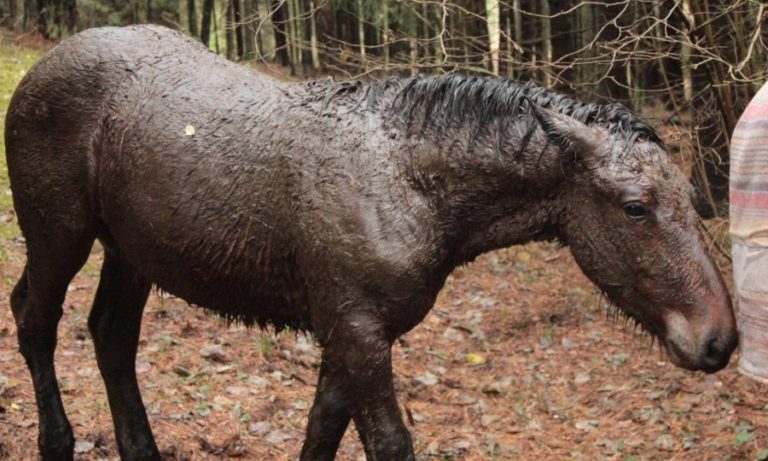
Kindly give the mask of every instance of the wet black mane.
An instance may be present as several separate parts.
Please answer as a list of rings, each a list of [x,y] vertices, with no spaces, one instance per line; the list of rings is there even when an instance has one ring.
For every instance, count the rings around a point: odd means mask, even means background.
[[[607,129],[611,134],[625,138],[632,144],[639,136],[662,145],[661,137],[644,119],[620,104],[614,103],[605,105],[581,102],[563,94],[537,86],[531,82],[523,83],[508,79],[451,74],[437,77],[418,76],[400,80],[401,88],[392,106],[395,112],[405,115],[409,123],[417,123],[457,125],[471,119],[480,128],[500,119],[529,112],[527,101],[546,108],[550,108],[587,124],[601,126]],[[393,82],[390,80],[378,83],[385,88],[391,86]]]
[[[663,146],[660,136],[643,118],[620,104],[614,103],[609,104],[585,103],[563,94],[540,87],[530,82],[522,83],[510,79],[451,74],[442,76],[417,76],[403,79],[395,77],[368,84],[357,81],[331,82],[312,82],[314,96],[329,101],[340,95],[354,93],[365,97],[365,108],[377,107],[394,92],[394,97],[389,107],[390,113],[403,116],[409,125],[419,125],[423,128],[438,126],[443,128],[459,126],[470,120],[477,133],[492,124],[511,116],[524,114],[531,115],[530,131],[536,127],[528,105],[528,101],[543,107],[552,109],[576,119],[588,125],[605,127],[611,134],[624,138],[631,144],[641,137]]]

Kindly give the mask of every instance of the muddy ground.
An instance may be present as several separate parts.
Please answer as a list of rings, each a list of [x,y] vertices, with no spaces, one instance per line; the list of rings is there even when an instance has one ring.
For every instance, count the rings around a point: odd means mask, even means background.
[[[491,253],[454,272],[429,317],[394,346],[396,389],[420,460],[768,460],[767,387],[738,375],[735,356],[727,369],[713,376],[676,369],[650,340],[612,314],[565,250],[552,244],[535,244]],[[144,399],[159,446],[168,460],[207,460],[234,458],[254,460],[292,460],[298,457],[316,380],[319,352],[310,338],[290,332],[277,334],[227,324],[201,310],[162,293],[153,293],[146,309],[137,368]],[[56,362],[65,405],[77,439],[77,460],[117,459],[110,416],[86,321],[98,278],[101,256],[99,249],[71,285],[60,330]],[[15,224],[3,163],[0,183],[0,459],[19,460],[36,459],[37,418],[31,382],[16,345],[15,328],[7,299],[24,263],[24,247]],[[4,114],[13,87],[39,53],[0,43],[0,114]],[[352,425],[340,449],[339,460],[364,459]]]

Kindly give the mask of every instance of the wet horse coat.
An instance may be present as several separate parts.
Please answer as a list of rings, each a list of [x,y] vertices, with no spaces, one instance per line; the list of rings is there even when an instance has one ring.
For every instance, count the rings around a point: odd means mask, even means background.
[[[40,451],[45,459],[71,459],[74,439],[62,407],[53,365],[56,330],[67,285],[85,261],[96,237],[105,247],[105,260],[89,323],[114,420],[120,454],[124,459],[159,459],[133,371],[141,316],[151,284],[232,320],[313,331],[323,349],[323,361],[302,455],[305,460],[332,459],[350,419],[354,419],[369,459],[414,459],[410,438],[402,421],[392,385],[391,342],[423,320],[452,269],[486,251],[534,240],[557,239],[570,246],[583,271],[625,312],[662,341],[677,365],[714,372],[726,364],[736,341],[733,315],[724,284],[705,249],[691,208],[686,180],[669,160],[655,131],[624,107],[584,104],[537,87],[502,80],[455,76],[387,80],[373,83],[320,81],[301,85],[280,83],[220,59],[191,40],[164,28],[142,26],[88,30],[57,46],[30,71],[14,94],[6,123],[7,156],[15,204],[28,249],[28,263],[11,299],[21,348],[32,375],[40,416]]]

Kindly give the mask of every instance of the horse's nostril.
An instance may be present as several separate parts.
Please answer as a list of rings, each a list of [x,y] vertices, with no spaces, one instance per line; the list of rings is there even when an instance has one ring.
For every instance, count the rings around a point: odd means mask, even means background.
[[[719,360],[722,356],[723,352],[723,348],[717,336],[713,336],[709,341],[707,345],[706,355],[708,359],[715,360]]]
[[[705,362],[708,364],[703,369],[708,372],[716,371],[727,365],[731,354],[735,348],[737,340],[735,335],[720,332],[716,332],[709,335],[705,345]]]

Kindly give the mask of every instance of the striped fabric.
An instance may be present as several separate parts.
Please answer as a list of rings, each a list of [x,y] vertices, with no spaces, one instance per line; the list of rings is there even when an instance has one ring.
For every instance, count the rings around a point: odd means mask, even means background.
[[[730,159],[730,213],[731,233],[734,240],[753,245],[768,246],[768,84],[762,87],[743,113],[732,135]]]
[[[738,308],[738,321],[740,333],[740,351],[739,370],[745,375],[768,382],[768,85],[766,83],[752,100],[742,115],[731,138],[730,162],[730,225],[736,304]]]

